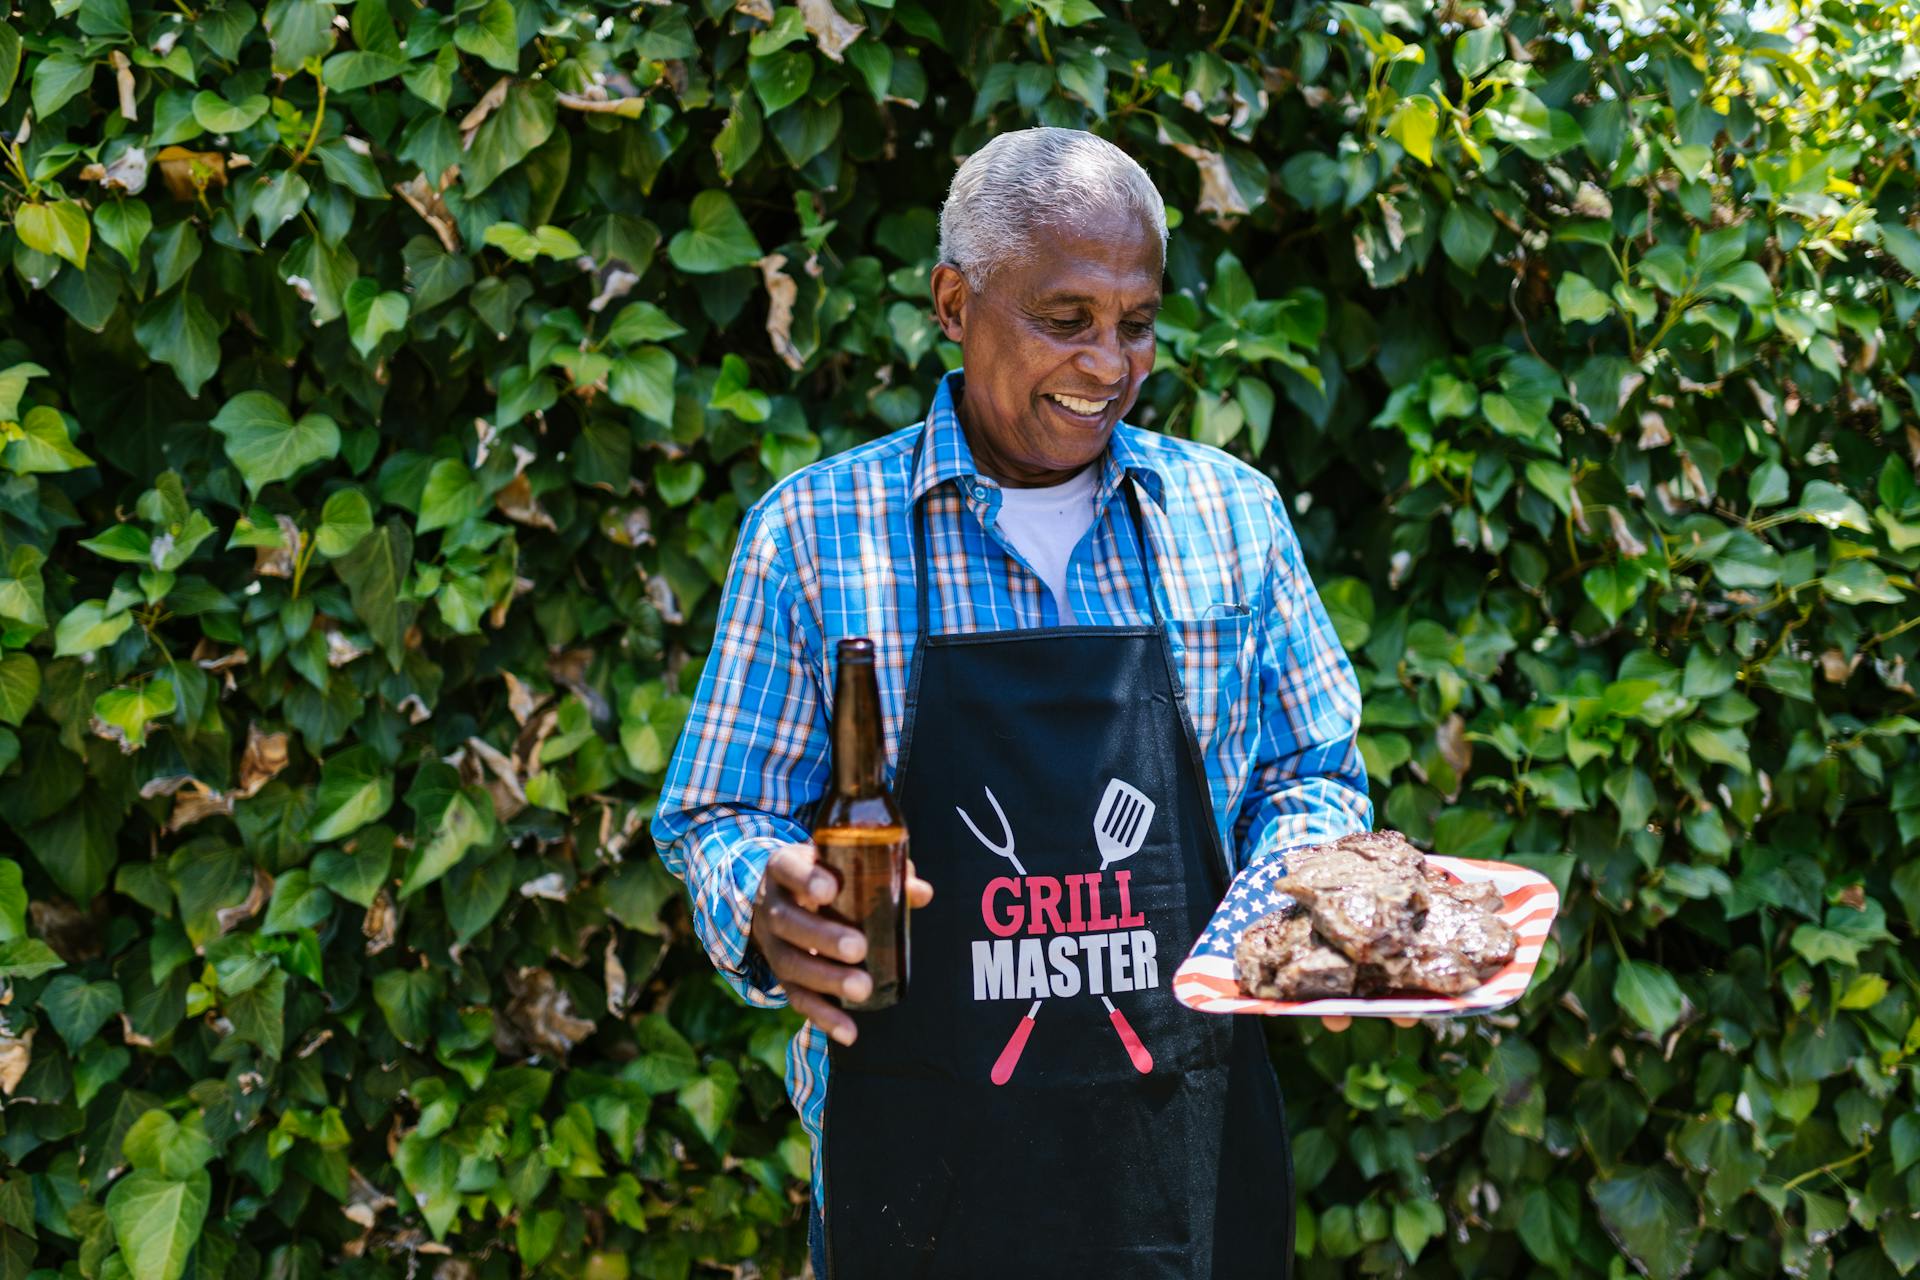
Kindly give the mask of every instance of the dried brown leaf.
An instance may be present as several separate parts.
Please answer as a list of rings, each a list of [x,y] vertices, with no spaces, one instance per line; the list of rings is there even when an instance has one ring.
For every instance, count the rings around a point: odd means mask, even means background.
[[[335,626],[330,626],[325,629],[326,658],[329,668],[340,668],[366,655],[369,650],[356,644],[343,632]]]
[[[1850,660],[1839,647],[1831,647],[1821,654],[1820,663],[1823,676],[1828,682],[1836,684],[1845,684],[1860,663],[1861,655],[1856,653]]]
[[[342,1206],[342,1213],[364,1230],[371,1232],[378,1214],[397,1205],[397,1201],[371,1182],[356,1169],[350,1168],[350,1181],[348,1202]]]
[[[84,912],[63,898],[30,901],[29,906],[30,931],[39,937],[64,961],[72,966],[102,956],[109,918],[106,908],[106,897],[96,898],[93,910]]]
[[[1224,158],[1220,153],[1189,143],[1177,143],[1162,128],[1158,137],[1163,145],[1169,145],[1195,163],[1199,172],[1201,187],[1200,197],[1195,207],[1197,212],[1212,214],[1217,225],[1231,226],[1238,217],[1251,212],[1233,181],[1231,173]]]
[[[813,36],[823,53],[834,62],[843,62],[843,50],[865,31],[864,25],[848,21],[837,10],[831,0],[798,0],[806,29]]]
[[[1455,711],[1436,727],[1435,735],[1436,747],[1440,755],[1453,770],[1457,778],[1464,779],[1471,768],[1474,748],[1465,735],[1465,720],[1459,713]]]
[[[288,735],[284,732],[262,733],[257,724],[250,722],[239,770],[240,784],[234,793],[240,797],[251,797],[286,767],[288,760]]]
[[[573,1046],[593,1032],[594,1024],[573,1014],[570,998],[546,969],[531,967],[507,972],[506,984],[511,997],[494,1025],[495,1048],[509,1057],[520,1058],[532,1053],[562,1059]]]
[[[397,920],[395,909],[387,891],[383,888],[368,909],[363,920],[363,934],[367,940],[365,948],[368,955],[380,954],[394,943]]]
[[[263,869],[256,867],[252,886],[246,899],[240,904],[216,910],[215,915],[220,933],[223,935],[254,916],[263,908],[270,897],[274,878]]]
[[[393,189],[432,229],[448,253],[455,254],[461,251],[462,243],[455,220],[445,204],[442,195],[450,179],[445,174],[437,188],[422,171],[407,181],[394,184]],[[448,169],[447,174],[458,174],[456,166]]]
[[[522,681],[510,671],[502,671],[502,677],[507,689],[509,711],[519,725],[524,726],[537,707],[546,699],[546,694],[537,700],[534,695]],[[526,761],[520,761],[520,767],[524,770]],[[519,751],[516,744],[516,756]]]
[[[607,994],[607,1010],[609,1014],[618,1017],[624,1014],[628,996],[628,977],[617,951],[617,938],[611,931],[606,942],[603,960],[603,980]]]
[[[175,794],[175,802],[163,829],[170,834],[210,816],[231,815],[235,798],[233,793],[224,794],[211,790],[195,779],[189,781],[186,787]]]
[[[178,145],[171,145],[162,149],[154,159],[160,169],[163,183],[173,199],[192,200],[207,188],[224,188],[227,184],[227,160],[221,153],[197,151]]]
[[[734,11],[764,23],[771,24],[775,19],[774,7],[769,0],[735,0]]]
[[[122,1039],[125,1044],[132,1047],[153,1048],[153,1041],[135,1031],[129,1019],[125,1013],[120,1013],[120,1019],[122,1030]]]
[[[1610,506],[1608,510],[1610,530],[1612,538],[1622,555],[1629,557],[1638,557],[1646,554],[1648,549],[1647,544],[1637,537],[1627,523],[1623,514],[1617,506]]]
[[[797,298],[797,283],[782,270],[788,260],[783,254],[774,253],[763,258],[758,262],[769,297],[766,329],[775,352],[791,369],[798,371],[804,367],[805,361],[792,341],[791,329],[794,318],[794,304]]]
[[[460,122],[458,127],[463,136],[463,148],[471,143],[471,134],[504,102],[512,82],[512,76],[501,76],[480,99]]]
[[[533,495],[527,476],[518,474],[495,494],[495,505],[498,510],[516,523],[552,531],[557,529],[554,520]]]
[[[37,1029],[29,1026],[18,1037],[0,1029],[0,1093],[11,1097],[31,1064],[32,1058],[32,1044]]]
[[[137,122],[138,116],[135,82],[129,58],[121,49],[112,49],[109,55],[115,78],[119,111],[122,118],[130,122]]]
[[[489,777],[477,777],[472,780],[484,783],[492,799],[496,815],[502,823],[508,822],[528,805],[518,767],[510,757],[477,736],[466,739],[467,760],[473,762],[475,773],[482,765]]]

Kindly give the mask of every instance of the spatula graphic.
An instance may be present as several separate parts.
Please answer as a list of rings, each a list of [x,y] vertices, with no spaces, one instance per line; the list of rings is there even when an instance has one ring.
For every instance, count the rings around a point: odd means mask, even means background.
[[[1102,858],[1101,871],[1114,862],[1130,857],[1142,847],[1156,809],[1155,803],[1138,789],[1116,777],[1109,781],[1096,812],[1093,823],[1097,846]]]

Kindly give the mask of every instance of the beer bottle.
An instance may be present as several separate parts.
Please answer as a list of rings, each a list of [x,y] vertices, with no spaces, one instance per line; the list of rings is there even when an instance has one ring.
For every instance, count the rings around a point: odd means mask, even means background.
[[[819,864],[834,873],[839,889],[821,914],[862,931],[868,946],[864,965],[872,980],[872,994],[865,1002],[844,1004],[851,1011],[871,1011],[892,1006],[905,996],[908,978],[908,906],[906,896],[908,837],[902,816],[885,781],[882,720],[872,640],[857,638],[839,640],[832,734],[832,774],[830,790],[819,804],[812,833]]]

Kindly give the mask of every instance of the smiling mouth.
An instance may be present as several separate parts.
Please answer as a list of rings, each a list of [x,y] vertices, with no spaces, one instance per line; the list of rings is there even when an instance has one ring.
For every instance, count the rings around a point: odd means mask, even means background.
[[[1074,415],[1088,418],[1102,416],[1112,401],[1111,399],[1095,400],[1083,399],[1058,393],[1044,393],[1044,397]]]

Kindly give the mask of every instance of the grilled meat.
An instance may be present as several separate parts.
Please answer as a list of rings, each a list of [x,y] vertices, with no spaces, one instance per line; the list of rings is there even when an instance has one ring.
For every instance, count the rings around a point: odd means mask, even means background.
[[[1234,957],[1242,989],[1259,998],[1283,1000],[1306,1000],[1351,993],[1356,969],[1352,961],[1316,936],[1306,915],[1290,916],[1275,911],[1242,932]]]
[[[1260,998],[1300,1000],[1352,994],[1370,997],[1403,990],[1455,996],[1475,988],[1512,959],[1517,945],[1512,929],[1496,915],[1502,899],[1490,883],[1461,884],[1426,862],[1416,848],[1397,832],[1373,832],[1286,854],[1288,874],[1275,882],[1275,888],[1291,895],[1296,905],[1268,915],[1244,932],[1235,954],[1242,989]]]

